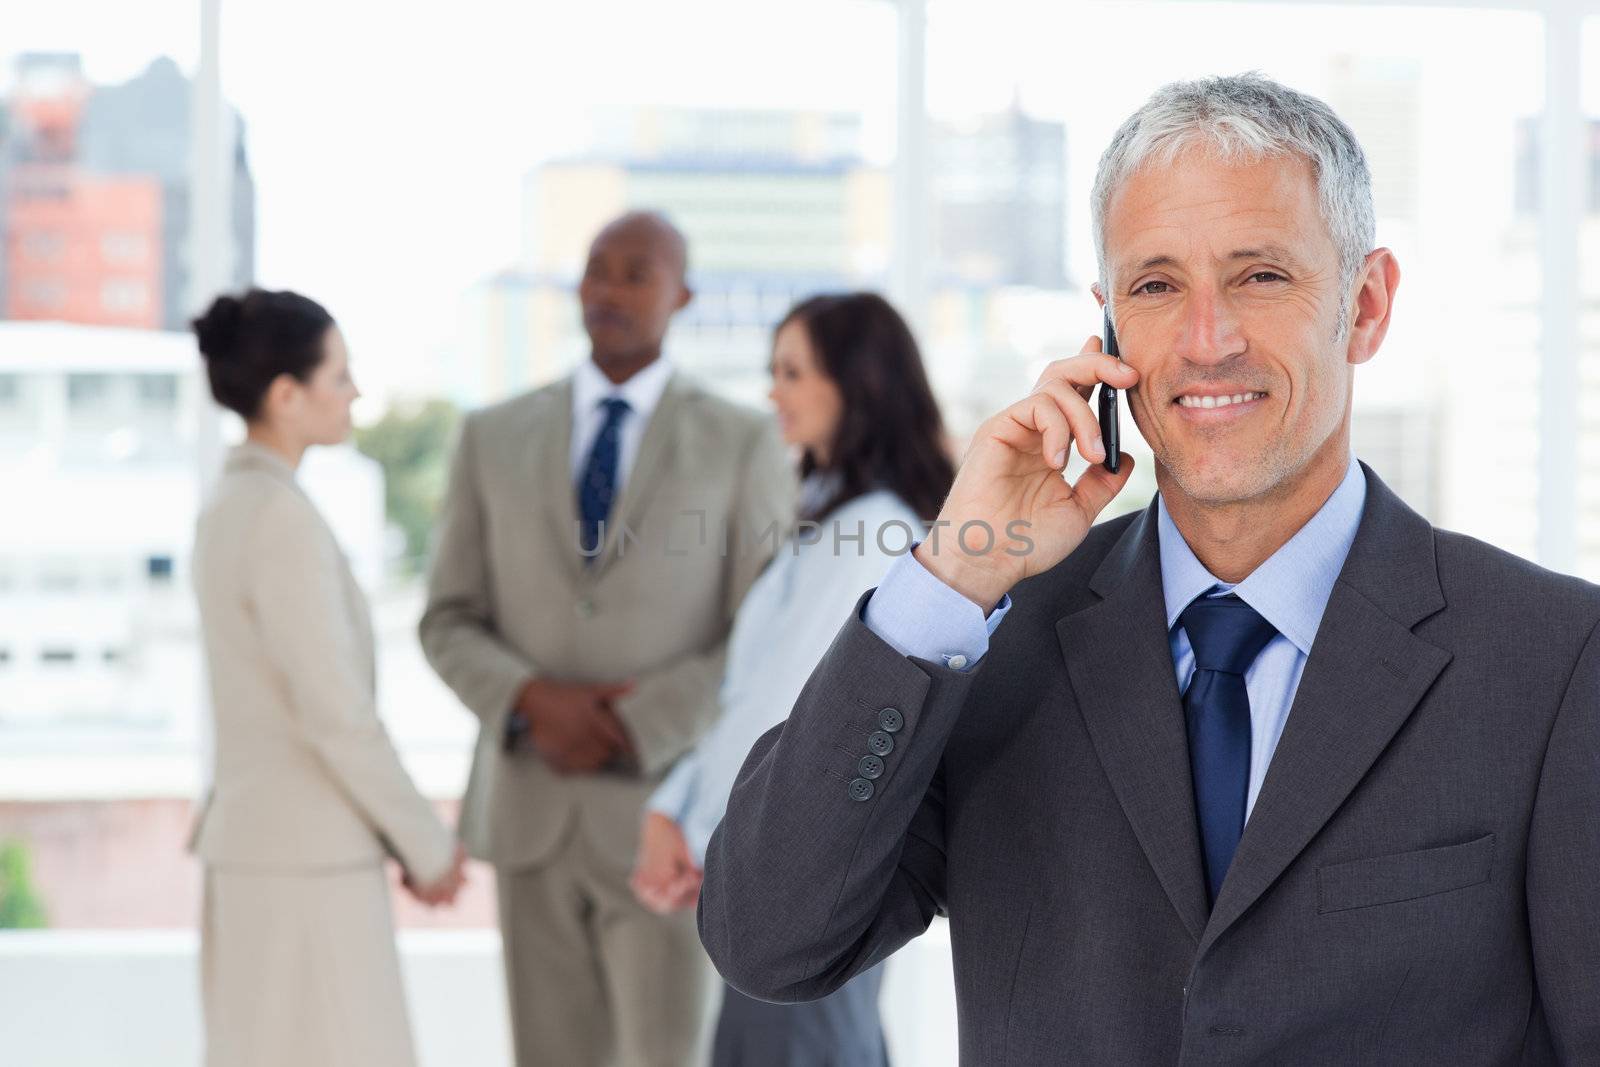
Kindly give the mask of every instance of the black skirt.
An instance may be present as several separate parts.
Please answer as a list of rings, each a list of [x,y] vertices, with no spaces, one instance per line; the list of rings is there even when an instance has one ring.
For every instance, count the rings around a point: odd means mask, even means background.
[[[834,993],[818,1001],[793,1004],[775,1004],[753,999],[727,986],[713,1044],[712,1067],[888,1067],[888,1055],[878,1009],[882,964],[856,977]]]

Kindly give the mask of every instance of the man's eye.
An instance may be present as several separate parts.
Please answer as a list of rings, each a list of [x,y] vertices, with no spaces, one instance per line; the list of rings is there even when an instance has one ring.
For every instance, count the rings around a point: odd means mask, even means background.
[[[1285,280],[1283,276],[1273,271],[1260,271],[1250,274],[1250,280],[1268,282]]]
[[[1147,295],[1157,295],[1168,292],[1172,289],[1169,284],[1163,281],[1154,280],[1142,284],[1133,291],[1136,293],[1141,293]]]

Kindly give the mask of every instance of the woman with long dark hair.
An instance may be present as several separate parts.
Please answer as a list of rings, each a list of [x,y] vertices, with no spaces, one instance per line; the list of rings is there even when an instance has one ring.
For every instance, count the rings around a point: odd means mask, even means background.
[[[751,588],[734,620],[718,723],[674,769],[647,805],[633,888],[645,905],[664,911],[693,906],[708,840],[724,812],[736,773],[757,737],[784,718],[816,664],[863,594],[936,516],[955,474],[943,441],[942,421],[911,332],[892,306],[874,293],[816,296],[797,305],[778,326],[774,336],[772,398],[785,439],[801,451],[800,529]],[[712,1067],[878,1067],[888,1060],[877,1004],[882,968],[872,968],[823,1001],[779,1006],[755,1000],[727,987],[714,1042]]]
[[[246,420],[247,439],[232,451],[198,521],[193,562],[214,723],[214,781],[199,811],[192,843],[205,868],[200,950],[208,1067],[406,1065],[414,1061],[383,864],[386,853],[400,861],[411,894],[430,905],[451,901],[463,882],[464,852],[407,776],[379,720],[374,702],[374,640],[366,602],[329,527],[296,482],[295,471],[309,446],[341,443],[351,431],[351,404],[357,396],[343,339],[327,310],[299,293],[252,290],[240,296],[222,295],[193,323],[215,400]]]

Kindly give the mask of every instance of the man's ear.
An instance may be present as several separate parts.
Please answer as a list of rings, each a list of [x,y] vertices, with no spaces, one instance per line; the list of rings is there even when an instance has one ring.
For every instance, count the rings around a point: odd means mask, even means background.
[[[1385,337],[1391,320],[1393,304],[1400,277],[1398,261],[1389,248],[1379,248],[1367,255],[1352,303],[1346,361],[1352,366],[1365,363],[1375,356]]]
[[[690,304],[694,297],[694,291],[686,284],[680,286],[680,293],[674,307],[675,311],[681,310]]]
[[[1106,302],[1100,283],[1098,281],[1091,284],[1090,289],[1100,307],[1105,308]]]

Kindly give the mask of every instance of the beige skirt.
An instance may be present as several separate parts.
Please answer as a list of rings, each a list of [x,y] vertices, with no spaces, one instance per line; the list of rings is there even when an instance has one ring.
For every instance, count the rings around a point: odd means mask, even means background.
[[[201,939],[201,980],[205,1018],[207,1067],[409,1067],[415,1063],[384,869],[377,865],[327,873],[260,874],[206,868]]]

